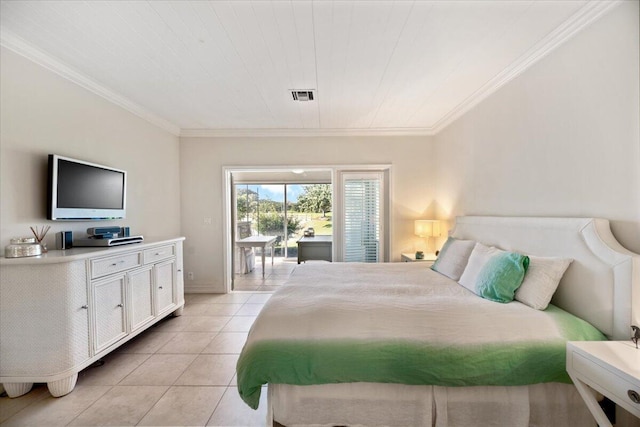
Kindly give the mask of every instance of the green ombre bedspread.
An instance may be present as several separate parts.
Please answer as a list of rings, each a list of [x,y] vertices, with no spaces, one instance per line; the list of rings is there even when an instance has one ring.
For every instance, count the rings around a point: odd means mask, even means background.
[[[335,264],[311,264],[298,267],[287,284],[272,296],[254,323],[237,364],[237,380],[240,396],[251,408],[257,408],[262,384],[270,383],[304,385],[349,382],[366,382],[438,385],[442,386],[521,385],[548,382],[570,382],[565,370],[565,341],[607,339],[600,332],[586,322],[554,306],[542,311],[532,309],[518,302],[503,304],[480,298],[453,281],[417,263],[377,264]]]

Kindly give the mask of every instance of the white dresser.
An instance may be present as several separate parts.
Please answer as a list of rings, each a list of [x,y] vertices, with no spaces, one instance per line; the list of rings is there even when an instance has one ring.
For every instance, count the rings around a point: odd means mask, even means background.
[[[46,382],[52,395],[58,397],[71,392],[75,385],[79,371],[170,314],[181,315],[184,304],[184,294],[182,244],[184,237],[106,248],[75,248],[63,251],[55,250],[38,257],[20,258],[0,258],[0,381],[10,397],[17,397],[28,392],[34,382]]]

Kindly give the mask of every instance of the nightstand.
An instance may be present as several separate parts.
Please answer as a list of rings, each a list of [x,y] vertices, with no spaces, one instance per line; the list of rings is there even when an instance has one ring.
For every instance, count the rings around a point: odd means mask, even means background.
[[[567,357],[566,362],[567,370],[580,394],[600,427],[611,426],[611,424],[600,407],[596,399],[594,390],[605,396],[640,419],[640,352],[631,341],[575,341],[567,343]]]
[[[425,254],[423,259],[416,259],[415,257],[415,253],[402,253],[401,256],[401,261],[404,262],[425,262],[430,267],[434,263],[437,258],[437,257],[434,253],[429,254]]]

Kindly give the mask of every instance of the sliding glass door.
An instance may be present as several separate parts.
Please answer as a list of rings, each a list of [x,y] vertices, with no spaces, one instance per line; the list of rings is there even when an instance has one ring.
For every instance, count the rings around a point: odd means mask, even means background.
[[[332,195],[331,184],[259,184],[244,183],[235,185],[237,240],[254,235],[276,236],[275,257],[297,257],[297,240],[312,228],[316,235],[331,235],[333,230],[331,207]]]

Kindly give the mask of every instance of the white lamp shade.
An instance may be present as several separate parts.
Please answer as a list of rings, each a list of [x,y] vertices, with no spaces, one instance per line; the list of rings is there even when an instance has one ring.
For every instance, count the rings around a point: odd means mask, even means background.
[[[414,233],[421,237],[435,237],[440,236],[441,232],[440,227],[440,221],[436,220],[415,220],[414,225]]]

